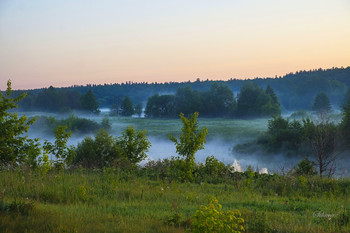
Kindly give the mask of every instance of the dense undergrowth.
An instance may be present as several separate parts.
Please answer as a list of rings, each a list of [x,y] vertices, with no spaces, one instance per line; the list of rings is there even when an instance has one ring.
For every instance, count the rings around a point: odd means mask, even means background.
[[[45,175],[30,169],[4,170],[0,172],[1,201],[0,222],[1,232],[183,232],[191,230],[191,223],[194,215],[201,205],[207,206],[214,196],[221,203],[223,211],[240,211],[246,232],[350,232],[350,206],[349,208],[350,179],[329,179],[316,177],[291,175],[286,176],[261,174],[249,170],[243,173],[230,173],[225,176],[212,174],[205,178],[197,179],[191,183],[184,183],[170,177],[160,175],[152,170],[135,168],[135,171],[105,168],[96,170],[77,169],[56,171],[52,170]]]

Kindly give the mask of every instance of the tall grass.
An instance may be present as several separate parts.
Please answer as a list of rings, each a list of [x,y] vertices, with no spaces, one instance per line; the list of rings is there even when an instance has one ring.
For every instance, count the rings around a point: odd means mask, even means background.
[[[350,189],[350,180],[319,179],[315,178],[302,178],[290,176],[252,176],[241,174],[227,178],[233,182],[223,182],[216,184],[210,184],[205,182],[191,183],[180,183],[174,180],[152,178],[139,171],[134,174],[111,169],[97,170],[89,170],[78,169],[49,173],[45,176],[30,170],[0,171],[1,208],[0,215],[0,231],[5,232],[184,232],[189,229],[191,218],[200,205],[207,205],[211,197],[215,196],[223,206],[223,210],[239,209],[244,219],[247,232],[350,232],[350,206],[348,200]],[[170,224],[177,220],[180,224]]]

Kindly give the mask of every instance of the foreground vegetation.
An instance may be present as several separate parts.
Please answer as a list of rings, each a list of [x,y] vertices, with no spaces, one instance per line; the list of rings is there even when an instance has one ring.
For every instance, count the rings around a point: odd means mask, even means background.
[[[350,180],[321,179],[317,177],[298,176],[260,175],[251,171],[243,173],[231,173],[225,178],[219,179],[211,184],[202,178],[202,182],[184,183],[167,178],[163,178],[149,174],[145,168],[136,169],[132,174],[128,171],[107,168],[100,170],[87,170],[81,169],[61,171],[51,171],[45,175],[31,170],[2,170],[0,174],[1,199],[0,226],[1,232],[181,232],[190,231],[194,215],[201,205],[207,206],[214,196],[222,206],[223,211],[232,210],[239,210],[243,216],[245,232],[350,232],[350,209],[349,204]]]

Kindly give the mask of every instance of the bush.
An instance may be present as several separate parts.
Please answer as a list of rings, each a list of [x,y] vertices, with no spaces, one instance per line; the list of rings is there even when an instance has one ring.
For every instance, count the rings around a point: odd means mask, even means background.
[[[243,218],[241,218],[241,214],[238,210],[230,211],[221,211],[222,206],[218,202],[217,198],[213,198],[208,206],[201,206],[196,212],[192,218],[192,232],[197,233],[209,233],[213,232],[220,233],[227,233],[231,232],[238,233],[245,231],[243,226],[244,222]]]
[[[83,141],[77,145],[76,156],[73,161],[73,165],[78,166],[82,166],[88,168],[101,168],[110,166],[113,167],[118,167],[134,165],[147,157],[146,151],[147,153],[150,143],[145,135],[147,131],[138,131],[137,133],[131,125],[123,133],[121,137],[115,138],[108,133],[105,129],[101,129],[95,134],[95,138],[85,137]]]
[[[120,163],[122,158],[121,149],[117,144],[116,140],[104,129],[100,129],[95,135],[94,139],[89,136],[84,138],[83,141],[78,144],[76,151],[76,156],[73,161],[73,165],[78,165],[82,166],[86,168],[101,168],[109,165]]]
[[[65,119],[59,120],[58,120],[54,117],[50,117],[42,116],[38,118],[38,120],[34,126],[34,127],[39,128],[45,127],[49,129],[50,130],[55,128],[58,126],[63,125],[67,126],[68,130],[73,132],[74,133],[79,133],[84,134],[94,132],[102,128],[107,129],[105,130],[110,130],[110,123],[108,118],[104,118],[101,124],[89,119],[76,117],[75,115],[72,115]]]
[[[314,163],[312,162],[307,158],[304,159],[300,161],[295,169],[295,173],[298,175],[305,175],[309,176],[316,175],[316,172],[314,167]]]
[[[206,159],[205,164],[200,164],[196,167],[198,167],[197,173],[198,171],[198,175],[196,178],[196,182],[202,182],[204,181],[210,183],[218,183],[229,182],[230,177],[231,173],[231,167],[230,165],[226,165],[222,162],[221,162],[213,156],[208,156]]]

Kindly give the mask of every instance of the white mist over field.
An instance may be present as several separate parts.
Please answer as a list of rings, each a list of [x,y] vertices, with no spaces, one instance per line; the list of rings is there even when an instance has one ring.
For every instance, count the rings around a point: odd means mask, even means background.
[[[205,149],[198,151],[195,156],[197,162],[204,163],[208,156],[213,156],[225,164],[233,165],[235,171],[245,171],[249,165],[255,170],[261,173],[276,172],[280,172],[282,168],[289,169],[296,165],[299,161],[295,159],[288,159],[281,155],[274,155],[269,157],[258,155],[242,155],[234,152],[233,147],[238,143],[233,141],[229,142],[222,140],[218,139],[208,141],[205,145]],[[151,137],[149,139],[152,144],[148,154],[149,156],[147,160],[155,160],[169,158],[173,156],[177,156],[176,149],[174,143],[169,140],[160,140],[160,139]]]
[[[271,154],[267,155],[259,151],[249,154],[242,154],[237,152],[233,149],[236,145],[252,140],[251,133],[247,135],[247,131],[259,129],[255,135],[256,138],[260,129],[266,130],[267,126],[267,120],[263,121],[254,120],[238,123],[232,119],[232,122],[226,122],[223,124],[228,124],[227,127],[221,125],[222,128],[218,129],[214,132],[209,131],[210,137],[208,137],[205,149],[198,151],[195,156],[197,162],[204,163],[208,156],[213,156],[225,164],[233,166],[235,171],[245,171],[249,165],[253,170],[262,173],[278,173],[285,172],[295,167],[302,158],[289,157],[281,154]],[[148,130],[148,138],[151,143],[147,159],[140,164],[143,165],[148,161],[169,158],[175,156],[179,156],[176,152],[176,148],[173,142],[167,136],[169,130],[175,130],[180,131],[181,127],[179,120],[161,121],[147,119],[117,118],[110,118],[112,125],[111,134],[116,137],[120,136],[122,131],[129,125],[133,125],[138,129],[144,129]],[[40,138],[42,144],[46,140],[53,142],[55,139],[52,130],[39,126],[29,129],[29,138]],[[337,174],[344,176],[348,176],[350,158],[339,158],[337,161]],[[95,136],[92,132],[88,134],[82,134],[74,133],[70,139],[67,144],[76,146],[87,136]],[[105,115],[109,112],[108,109],[102,109],[101,114],[95,115],[80,114],[75,116],[93,120],[100,123]],[[68,116],[54,114],[40,113],[25,113],[27,117],[39,116],[50,116],[60,120]],[[217,126],[223,123],[219,120],[213,120],[204,122],[200,118],[200,128],[209,124]],[[231,126],[233,130],[242,130],[238,133],[228,137],[223,135],[228,130],[228,126]],[[234,123],[240,126],[244,124],[243,128],[232,127]],[[148,122],[142,126],[137,124],[144,121]]]

